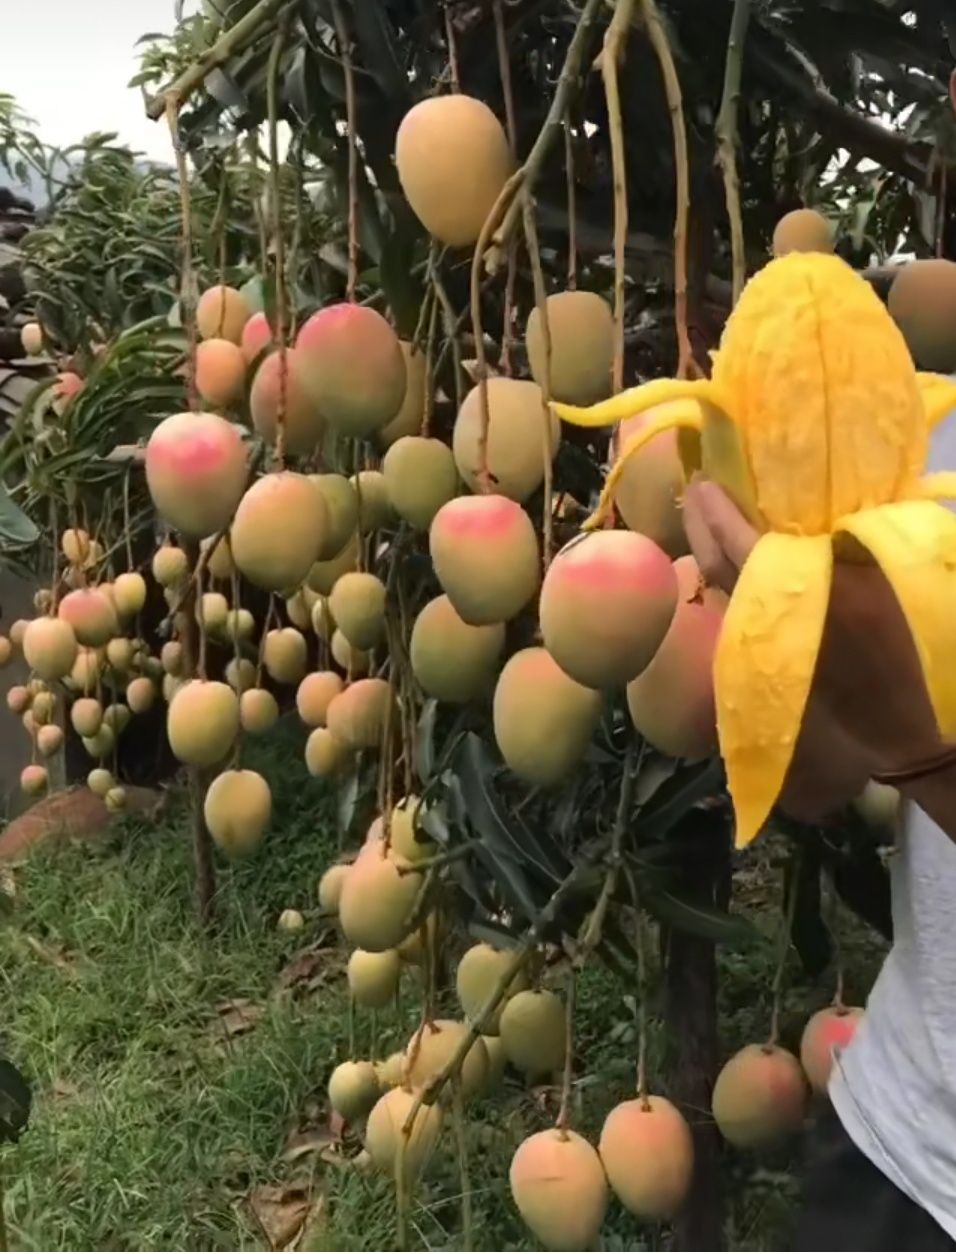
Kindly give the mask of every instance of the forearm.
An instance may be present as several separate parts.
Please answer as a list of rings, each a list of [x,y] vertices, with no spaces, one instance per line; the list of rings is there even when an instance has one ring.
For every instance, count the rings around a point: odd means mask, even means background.
[[[875,759],[849,735],[818,696],[812,694],[801,728],[794,756],[779,802],[785,813],[802,822],[816,822],[846,805],[859,794],[877,767]]]
[[[952,840],[956,840],[956,765],[926,776],[911,783],[900,785],[900,792],[903,798],[916,804]]]

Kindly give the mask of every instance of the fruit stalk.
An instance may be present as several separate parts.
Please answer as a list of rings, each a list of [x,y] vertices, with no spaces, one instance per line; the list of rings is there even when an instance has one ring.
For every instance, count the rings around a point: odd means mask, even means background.
[[[738,117],[744,45],[750,16],[750,0],[735,0],[729,33],[721,104],[715,127],[717,143],[716,160],[722,171],[731,238],[732,256],[732,293],[733,305],[738,300],[746,280],[746,260],[740,196],[740,187],[737,167]]]
[[[567,288],[570,292],[577,289],[577,237],[576,214],[576,194],[573,137],[570,116],[566,114],[563,125],[565,149],[566,189],[568,226],[568,255]]]
[[[638,1044],[636,1082],[637,1093],[644,1110],[650,1110],[646,1073],[648,1034],[647,998],[648,992],[646,946],[643,917],[636,878],[629,869],[627,873],[634,914],[634,939],[637,968],[636,1013]]]
[[[563,1069],[560,1103],[555,1125],[566,1140],[570,1119],[570,1106],[573,1072],[574,1030],[574,1019],[576,1003],[577,971],[572,963],[567,986],[565,1006],[565,1055]]]
[[[278,20],[270,51],[267,69],[267,120],[269,144],[270,212],[274,251],[275,291],[275,323],[274,332],[279,358],[279,393],[276,414],[276,457],[279,469],[285,465],[286,419],[288,380],[286,284],[284,240],[281,210],[281,187],[277,129],[278,125],[277,84],[280,59],[286,36],[286,14]],[[351,203],[350,199],[350,250],[351,246]],[[350,125],[350,147],[352,138]]]
[[[552,519],[553,513],[551,423],[550,403],[551,399],[551,366],[552,344],[547,305],[547,293],[540,254],[533,201],[529,192],[523,195],[523,221],[526,246],[532,271],[534,292],[544,346],[544,358],[541,386],[542,402],[541,417],[543,469],[542,542],[542,569],[547,573],[552,553]]]
[[[205,823],[204,812],[205,778],[202,768],[190,766],[188,770],[189,795],[193,834],[193,849],[198,910],[201,924],[205,926],[211,922],[216,885],[211,839]],[[201,654],[201,628],[198,617],[200,585],[195,576],[205,554],[201,553],[198,541],[188,541],[183,545],[194,576],[188,582],[182,606],[182,636],[184,675],[196,676]]]
[[[463,1101],[460,1079],[456,1078],[452,1084],[452,1123],[456,1144],[461,1195],[462,1250],[469,1251],[474,1249],[472,1195]]]
[[[633,803],[634,788],[643,757],[643,749],[632,743],[625,758],[614,826],[612,831],[607,870],[597,902],[587,921],[587,925],[576,958],[579,968],[601,940],[604,919],[616,886],[621,864],[621,850]]]
[[[353,66],[350,43],[345,21],[339,0],[331,0],[331,8],[345,84],[347,137],[348,145],[348,239],[347,250],[348,264],[346,298],[350,303],[355,303],[358,269],[358,211],[356,110]]]
[[[188,406],[191,411],[199,410],[199,401],[196,379],[196,360],[197,338],[196,307],[199,298],[193,264],[192,222],[188,167],[185,150],[179,133],[177,98],[170,94],[166,102],[166,118],[174,151],[180,195],[181,215],[181,280],[180,287],[181,319],[187,335],[186,375]]]
[[[444,0],[443,10],[446,42],[448,53],[448,69],[452,92],[460,93],[460,78],[458,65],[457,42],[454,30],[450,6],[451,0]]]
[[[456,412],[461,406],[463,397],[462,386],[462,363],[460,346],[458,340],[458,330],[465,315],[456,316],[436,265],[431,270],[431,283],[442,310],[446,343],[450,344],[453,360],[456,397],[455,395]],[[441,355],[435,367],[435,375],[441,368]],[[476,346],[476,356],[478,351]]]
[[[626,163],[618,73],[633,15],[634,0],[618,0],[605,36],[603,48],[599,58],[608,115],[612,165],[614,230],[614,345],[612,371],[612,391],[615,395],[623,390],[625,301],[625,252],[628,222]]]
[[[499,227],[489,232],[485,242],[492,245],[492,255],[489,259],[489,269],[494,269],[495,259],[516,228],[520,211],[520,203],[514,195],[521,186],[532,188],[545,161],[581,78],[588,46],[600,10],[603,6],[602,0],[586,0],[581,10],[574,33],[570,41],[545,120],[523,164],[516,173],[517,182],[505,199],[505,204]],[[476,244],[476,254],[481,265],[483,250]],[[488,218],[498,220],[494,207]],[[509,189],[507,183],[503,194]]]
[[[659,62],[672,124],[675,167],[675,189],[676,205],[674,235],[675,301],[675,319],[678,347],[677,378],[684,379],[701,374],[694,358],[688,330],[687,293],[687,243],[690,200],[687,140],[680,83],[667,35],[655,0],[639,0],[649,39]]]
[[[510,151],[513,161],[517,158],[515,116],[512,85],[505,27],[501,0],[493,0],[492,8],[498,65],[505,107],[506,131]],[[514,292],[517,270],[517,243],[513,238],[509,243],[503,312],[500,363],[502,373],[509,376],[512,372],[511,354],[513,346],[513,314]]]
[[[802,856],[802,851],[799,847],[794,849],[789,867],[789,885],[785,874],[784,883],[788,886],[785,890],[784,907],[779,930],[777,959],[772,986],[772,1001],[770,1031],[767,1046],[776,1046],[779,1041],[779,1024],[785,967],[790,945],[798,891]]]

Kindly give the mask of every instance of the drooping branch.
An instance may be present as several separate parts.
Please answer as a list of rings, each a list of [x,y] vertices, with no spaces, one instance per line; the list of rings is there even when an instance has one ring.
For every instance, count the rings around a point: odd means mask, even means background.
[[[545,121],[525,161],[507,180],[486,218],[475,245],[470,273],[470,301],[476,361],[475,373],[479,390],[480,416],[477,481],[481,492],[489,492],[492,486],[487,464],[487,450],[490,415],[487,383],[488,369],[480,302],[482,264],[492,272],[497,269],[502,253],[522,213],[523,193],[529,193],[548,154],[557,130],[562,128],[567,109],[581,73],[591,28],[595,24],[601,0],[586,0],[570,42]]]
[[[358,178],[357,123],[354,76],[350,42],[341,6],[337,0],[332,0],[332,11],[339,53],[345,80],[347,137],[348,143],[348,201],[347,212],[348,266],[346,298],[352,304],[355,300],[358,272]]]
[[[479,251],[476,245],[476,254],[485,260],[489,270],[494,270],[498,265],[504,246],[517,226],[522,211],[519,190],[532,188],[561,129],[569,106],[584,70],[586,53],[601,5],[601,0],[586,0],[569,44],[545,120],[524,162],[510,179],[489,216],[490,229],[482,232],[484,248]]]
[[[505,109],[506,131],[512,162],[517,160],[515,110],[502,0],[493,0],[492,10],[494,23],[496,49]],[[513,314],[514,292],[517,274],[517,252],[516,237],[509,241],[506,283],[503,310],[500,360],[502,373],[510,376],[512,368],[511,360],[514,318]]]
[[[267,108],[269,148],[270,214],[275,256],[275,323],[274,332],[279,355],[279,392],[276,416],[276,457],[280,469],[285,466],[288,377],[287,326],[287,299],[284,236],[281,207],[281,184],[278,149],[278,132],[277,82],[281,55],[285,40],[286,24],[283,16],[277,25],[270,52],[267,70]]]
[[[744,45],[750,14],[750,0],[735,0],[728,39],[722,99],[715,129],[717,141],[716,158],[722,172],[730,230],[732,254],[733,303],[737,303],[746,278],[746,262],[739,179],[737,165],[738,127],[738,109],[740,96]]]
[[[178,125],[179,110],[175,98],[171,97],[166,101],[165,112],[175,158],[180,197],[181,223],[180,313],[187,340],[186,375],[188,403],[191,411],[200,409],[196,381],[196,361],[198,334],[196,316],[198,293],[193,254],[192,213],[188,164]]]
[[[442,1069],[434,1075],[416,1097],[403,1126],[403,1134],[410,1132],[421,1106],[434,1104],[449,1081],[458,1074],[467,1053],[481,1033],[481,1026],[485,1019],[496,1010],[505,997],[515,977],[521,970],[542,938],[557,918],[563,905],[593,873],[597,861],[606,851],[606,845],[595,852],[594,858],[579,862],[559,885],[550,899],[543,907],[521,942],[511,953],[511,959],[477,1013],[469,1020],[466,1032]]]
[[[535,219],[533,200],[530,195],[524,195],[524,235],[532,273],[536,309],[539,320],[544,350],[543,370],[540,382],[541,394],[542,447],[543,467],[542,552],[543,569],[546,574],[551,561],[552,545],[553,477],[551,434],[551,376],[552,342],[547,301],[547,292],[542,266]]]
[[[617,0],[615,11],[605,35],[603,50],[599,58],[604,85],[609,124],[613,186],[614,282],[614,324],[612,378],[612,391],[617,394],[623,390],[624,363],[625,283],[625,246],[628,224],[628,214],[625,149],[618,73],[633,17],[634,0]]]
[[[677,377],[686,378],[699,371],[694,360],[688,329],[687,290],[687,246],[690,199],[688,147],[681,88],[669,41],[655,0],[640,0],[641,13],[646,24],[649,39],[659,63],[672,124],[675,168],[675,197],[676,201],[674,234],[675,318],[678,347]]]
[[[196,89],[202,85],[211,71],[223,65],[232,57],[246,48],[259,33],[262,27],[283,8],[291,8],[291,0],[257,0],[256,4],[232,26],[228,28],[210,48],[206,50],[171,83],[146,102],[146,113],[151,120],[158,120],[163,114],[170,99],[180,108]]]

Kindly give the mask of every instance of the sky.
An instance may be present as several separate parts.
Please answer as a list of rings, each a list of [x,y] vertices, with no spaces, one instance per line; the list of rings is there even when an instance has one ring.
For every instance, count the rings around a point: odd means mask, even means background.
[[[146,119],[140,90],[125,87],[139,67],[135,41],[146,32],[170,32],[174,27],[174,0],[19,0],[11,9],[0,36],[0,90],[15,96],[22,111],[35,121],[37,134],[46,142],[60,146],[76,142],[92,130],[117,131],[122,142],[156,160],[170,160],[171,152],[165,124]]]

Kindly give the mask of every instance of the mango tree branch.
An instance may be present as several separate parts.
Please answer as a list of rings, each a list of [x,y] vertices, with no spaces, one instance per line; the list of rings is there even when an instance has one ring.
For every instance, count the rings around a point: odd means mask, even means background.
[[[625,284],[625,246],[628,223],[626,164],[618,72],[632,19],[634,0],[618,0],[605,36],[604,45],[599,60],[604,86],[608,116],[612,166],[614,219],[614,322],[612,380],[612,390],[615,394],[623,391],[624,362]]]
[[[744,46],[750,15],[750,0],[735,0],[730,27],[726,57],[722,99],[715,129],[717,141],[716,158],[722,172],[730,230],[732,251],[732,298],[735,305],[746,281],[745,244],[741,210],[740,187],[737,167],[738,117]]]
[[[179,106],[185,103],[191,94],[201,85],[212,70],[223,65],[233,56],[248,46],[266,23],[281,9],[290,5],[290,0],[259,0],[251,9],[232,26],[227,29],[211,47],[206,50],[172,82],[147,101],[146,112],[150,119],[157,120],[164,115],[167,99],[171,98]]]
[[[354,76],[350,40],[343,12],[338,0],[332,0],[332,11],[339,53],[345,81],[347,139],[348,143],[348,203],[347,214],[348,264],[346,298],[349,303],[355,303],[358,277],[358,167],[356,106]]]
[[[281,176],[278,147],[278,74],[286,33],[286,19],[284,15],[277,24],[269,56],[267,71],[267,114],[269,145],[270,216],[274,250],[275,294],[275,324],[273,328],[279,356],[279,393],[276,417],[276,457],[280,470],[285,468],[288,382],[288,348],[286,268],[281,199]]]
[[[530,192],[554,142],[563,126],[563,121],[583,71],[586,50],[603,0],[586,0],[567,50],[547,115],[527,157],[509,183],[510,193],[502,205],[496,205],[488,216],[492,224],[484,243],[489,246],[486,261],[489,271],[496,268],[503,248],[517,226],[522,210],[521,201],[516,192],[526,187]]]
[[[675,168],[675,193],[676,205],[674,234],[675,318],[678,347],[677,377],[687,378],[700,373],[693,356],[688,329],[687,298],[687,241],[690,198],[687,138],[680,83],[667,35],[655,0],[640,0],[641,14],[646,25],[649,39],[659,63],[672,124]]]
[[[606,850],[606,844],[592,858],[578,863],[561,883],[541,911],[521,942],[512,952],[512,958],[489,994],[484,1004],[469,1021],[466,1032],[446,1064],[417,1095],[402,1128],[405,1138],[409,1135],[421,1106],[434,1104],[445,1086],[458,1073],[466,1055],[481,1033],[481,1024],[498,1006],[507,994],[512,982],[557,916],[567,899],[580,889],[583,880],[593,873],[600,857]]]

